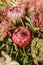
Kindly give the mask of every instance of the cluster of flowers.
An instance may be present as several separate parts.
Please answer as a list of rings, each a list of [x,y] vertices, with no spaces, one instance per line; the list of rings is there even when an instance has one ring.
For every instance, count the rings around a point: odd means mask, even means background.
[[[43,31],[43,14],[41,12],[39,12],[39,10],[37,11],[37,3],[38,3],[37,0],[36,0],[35,1],[33,0],[31,1],[31,0],[29,1],[28,0],[24,0],[23,1],[21,0],[21,1],[19,1],[19,4],[10,8],[6,8],[6,10],[4,10],[3,12],[2,11],[0,13],[1,16],[0,16],[0,36],[2,36],[3,38],[5,38],[11,29],[13,29],[11,28],[12,27],[12,21],[13,21],[13,19],[15,19],[19,17],[22,18],[24,20],[26,15],[26,8],[28,11],[30,8],[33,8],[33,7],[36,8],[36,11],[33,12],[33,13],[31,14],[31,18],[33,20],[33,22],[36,27],[39,27],[41,29],[41,31]],[[31,39],[31,33],[30,30],[27,29],[27,28],[24,28],[24,27],[18,27],[16,30],[14,30],[14,33],[13,32],[12,39],[14,43],[16,43],[18,46],[23,47],[27,46]],[[38,5],[39,7],[40,5]],[[8,19],[6,20],[6,18]],[[38,1],[40,2],[39,0]],[[31,6],[31,5],[33,5]],[[32,12],[30,11],[30,12]],[[5,13],[7,13],[5,14]],[[15,31],[17,31],[15,32]],[[4,14],[3,13],[4,13]],[[20,44],[21,43],[21,44]]]

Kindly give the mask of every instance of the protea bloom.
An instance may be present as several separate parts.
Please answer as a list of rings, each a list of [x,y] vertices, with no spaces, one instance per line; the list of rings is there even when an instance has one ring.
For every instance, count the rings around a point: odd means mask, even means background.
[[[43,32],[43,15],[40,11],[36,9],[36,11],[32,13],[31,18],[33,21],[33,23],[36,27],[40,28],[40,31]]]
[[[22,7],[18,5],[15,5],[17,6],[12,6],[14,7],[10,8],[7,14],[8,18],[10,18],[12,20],[17,18],[21,18],[24,19],[26,14],[25,9]]]
[[[26,29],[28,28],[23,27],[19,27],[15,30],[14,31],[12,37],[12,39],[13,43],[22,48],[27,46],[30,42],[31,38],[31,34],[30,30]]]

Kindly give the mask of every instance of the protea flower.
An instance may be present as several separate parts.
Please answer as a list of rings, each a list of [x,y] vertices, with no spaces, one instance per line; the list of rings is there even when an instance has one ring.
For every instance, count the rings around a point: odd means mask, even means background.
[[[12,37],[12,39],[13,43],[22,48],[25,47],[30,43],[31,39],[31,34],[30,30],[26,29],[28,28],[23,27],[19,27],[15,30],[14,31]]]
[[[21,18],[24,19],[26,14],[25,9],[22,7],[18,5],[15,5],[17,6],[12,6],[14,7],[10,8],[7,14],[8,18],[10,18],[12,20],[17,18]]]
[[[40,28],[40,31],[43,32],[43,15],[37,8],[36,11],[32,13],[31,18],[33,20],[33,24],[37,27]]]

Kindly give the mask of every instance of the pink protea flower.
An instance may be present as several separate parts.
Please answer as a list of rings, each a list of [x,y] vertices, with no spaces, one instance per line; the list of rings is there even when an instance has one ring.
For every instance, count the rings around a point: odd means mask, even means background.
[[[23,27],[19,27],[15,30],[14,31],[14,32],[12,36],[12,39],[13,43],[14,43],[18,46],[22,48],[27,46],[30,42],[31,38],[31,33],[27,28]]]
[[[33,12],[31,16],[32,21],[33,19],[33,24],[37,27],[41,29],[39,30],[43,32],[43,14],[38,10],[40,9],[35,9],[37,10]]]
[[[7,14],[8,18],[10,18],[12,20],[20,17],[20,18],[24,19],[26,14],[25,9],[22,7],[18,5],[16,6],[12,6],[14,7],[10,8]]]
[[[10,31],[12,27],[12,23],[10,19],[8,18],[7,17],[7,11],[5,10],[0,10],[0,36],[4,38],[8,35],[6,34],[9,34],[11,36],[10,32],[8,31]],[[6,21],[6,19],[7,19],[7,20]]]
[[[1,35],[4,39],[6,37],[9,32],[10,29],[11,31],[11,22],[4,20],[0,23],[0,37]]]

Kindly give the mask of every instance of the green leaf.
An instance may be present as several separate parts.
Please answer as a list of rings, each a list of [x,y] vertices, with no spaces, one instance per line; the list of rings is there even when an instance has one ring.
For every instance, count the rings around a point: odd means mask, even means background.
[[[7,5],[6,0],[0,0],[0,8],[3,9],[7,6],[5,5]]]
[[[40,28],[35,27],[33,24],[31,19],[26,16],[26,20],[29,21],[24,24],[30,28],[32,32],[35,32],[40,30]]]
[[[32,28],[33,26],[31,19],[28,17],[26,17],[26,19],[31,26]]]
[[[28,63],[28,56],[24,58],[24,62],[27,63]]]
[[[8,38],[8,41],[11,42],[12,42],[11,38]]]
[[[0,41],[3,41],[3,37],[1,35],[0,37]]]
[[[11,0],[10,4],[9,5],[10,7],[15,5],[16,4],[16,0]]]

